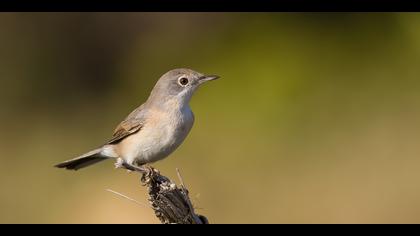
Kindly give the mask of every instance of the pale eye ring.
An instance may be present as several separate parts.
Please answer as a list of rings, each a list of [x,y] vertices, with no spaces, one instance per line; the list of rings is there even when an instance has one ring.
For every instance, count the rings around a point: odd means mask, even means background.
[[[178,83],[182,86],[186,86],[189,82],[188,78],[184,77],[182,77],[178,79]]]

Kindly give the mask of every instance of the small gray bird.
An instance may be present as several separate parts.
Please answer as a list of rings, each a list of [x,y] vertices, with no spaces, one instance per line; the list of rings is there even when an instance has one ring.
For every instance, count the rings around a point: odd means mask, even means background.
[[[158,80],[146,102],[137,108],[132,112],[117,126],[111,139],[102,146],[85,154],[70,160],[57,164],[56,167],[77,170],[107,159],[117,159],[117,164],[123,162],[131,166],[141,166],[148,163],[153,163],[166,157],[174,151],[184,140],[192,128],[194,120],[194,116],[189,105],[190,99],[199,86],[205,82],[220,78],[214,75],[205,75],[189,69],[175,69],[166,73]]]

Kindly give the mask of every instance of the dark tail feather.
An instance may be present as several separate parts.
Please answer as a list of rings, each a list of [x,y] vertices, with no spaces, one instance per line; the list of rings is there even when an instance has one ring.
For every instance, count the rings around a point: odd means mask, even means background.
[[[102,155],[101,152],[102,148],[98,148],[85,154],[70,160],[55,165],[55,167],[61,168],[65,168],[71,170],[77,170],[91,165],[104,160],[108,159],[109,157]]]

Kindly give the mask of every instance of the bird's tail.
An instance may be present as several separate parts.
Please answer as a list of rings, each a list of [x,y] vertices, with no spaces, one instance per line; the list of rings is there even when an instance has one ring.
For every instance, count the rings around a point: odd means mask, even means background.
[[[77,170],[91,165],[96,163],[111,158],[100,153],[102,152],[102,148],[98,148],[73,159],[68,160],[58,164],[54,167],[69,169],[70,170]]]

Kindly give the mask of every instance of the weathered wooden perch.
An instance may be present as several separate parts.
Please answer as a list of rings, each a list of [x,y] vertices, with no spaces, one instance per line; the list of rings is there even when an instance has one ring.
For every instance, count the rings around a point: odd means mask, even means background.
[[[151,206],[159,220],[165,224],[208,224],[209,222],[205,216],[195,214],[194,208],[190,200],[188,191],[178,170],[177,173],[180,180],[180,186],[178,186],[170,179],[160,174],[158,170],[152,167],[147,167],[135,168],[124,163],[121,163],[123,168],[138,172],[142,175],[141,180],[142,185],[147,186],[149,197],[148,199]]]
[[[141,182],[148,187],[149,201],[156,215],[162,223],[167,224],[208,224],[207,218],[201,215],[196,215],[189,197],[189,193],[184,184],[178,170],[177,171],[181,182],[180,186],[178,186],[168,178],[160,174],[158,170],[150,167],[149,171],[142,173]]]

